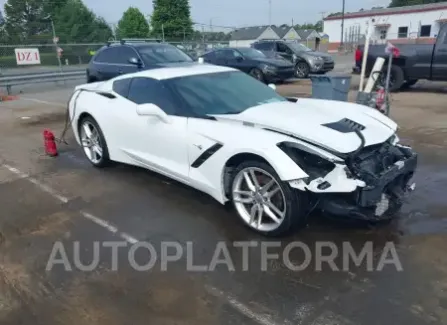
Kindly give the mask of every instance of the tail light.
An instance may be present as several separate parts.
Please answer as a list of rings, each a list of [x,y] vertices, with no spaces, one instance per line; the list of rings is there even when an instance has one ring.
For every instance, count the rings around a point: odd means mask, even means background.
[[[356,62],[361,61],[363,53],[358,47],[355,52],[355,60]]]

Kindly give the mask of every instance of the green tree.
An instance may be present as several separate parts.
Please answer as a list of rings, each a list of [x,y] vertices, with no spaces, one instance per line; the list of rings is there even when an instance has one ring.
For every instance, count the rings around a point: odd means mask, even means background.
[[[152,31],[154,35],[159,37],[164,35],[166,39],[173,40],[177,40],[194,35],[193,32],[189,1],[187,0],[153,0],[154,7],[153,8],[153,13],[151,19]]]
[[[11,43],[20,43],[29,42],[32,36],[39,35],[49,31],[51,27],[50,23],[43,21],[46,15],[42,1],[36,0],[7,0],[4,6],[5,20],[6,18],[5,27],[5,31],[8,37],[8,41]]]
[[[138,8],[133,7],[129,7],[124,13],[121,19],[118,23],[117,29],[116,33],[118,38],[143,38],[149,36],[149,26],[148,22],[146,18]]]
[[[398,7],[416,5],[427,4],[434,3],[443,2],[446,0],[391,0],[389,7]]]
[[[61,43],[73,43],[80,42],[84,43],[95,42],[106,42],[113,34],[111,29],[104,19],[98,17],[90,10],[85,6],[81,0],[68,0],[66,4],[59,10],[53,20],[54,20],[55,29]]]

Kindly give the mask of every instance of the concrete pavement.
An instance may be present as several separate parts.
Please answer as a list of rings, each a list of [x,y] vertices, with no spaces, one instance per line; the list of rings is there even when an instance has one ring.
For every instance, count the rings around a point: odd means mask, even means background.
[[[339,272],[326,267],[318,272],[313,264],[302,271],[291,271],[282,263],[271,261],[265,271],[261,270],[262,256],[260,248],[261,242],[271,242],[257,236],[243,227],[233,213],[206,196],[170,180],[139,168],[119,165],[103,170],[93,169],[69,134],[68,145],[59,144],[60,156],[55,158],[46,157],[42,149],[42,129],[48,127],[60,135],[64,119],[64,106],[68,92],[64,90],[29,96],[17,101],[1,103],[0,128],[3,139],[0,143],[0,261],[0,320],[2,324],[137,324],[256,324],[349,325],[404,324],[408,325],[443,324],[447,323],[447,268],[445,253],[447,225],[444,212],[446,207],[442,189],[447,186],[445,144],[444,132],[446,117],[442,109],[443,101],[435,94],[395,94],[393,115],[402,125],[403,138],[413,144],[422,156],[417,176],[418,188],[395,223],[372,228],[348,224],[316,214],[307,228],[281,241],[281,248],[269,248],[270,253],[281,253],[288,243],[299,241],[313,247],[320,241],[335,243],[340,250],[347,240],[358,250],[368,241],[373,243],[375,252],[374,269],[387,242],[394,243],[404,271],[397,271],[392,264],[379,271],[367,271],[363,265],[343,271],[342,261],[338,260]],[[194,247],[194,265],[209,265],[219,241],[231,248],[234,242],[248,240],[258,244],[258,248],[251,249],[248,270],[244,271],[241,249],[229,249],[236,271],[231,271],[223,264],[211,272],[186,272],[186,256],[171,264],[165,272],[158,263],[150,271],[136,271],[129,263],[128,256],[131,245],[141,241],[151,243],[160,255],[162,241],[176,241],[186,250],[190,241]],[[73,270],[67,272],[61,264],[49,271],[44,271],[56,242],[62,242]],[[75,242],[81,247],[80,260],[86,265],[93,260],[95,242],[101,244],[99,265],[91,271],[81,271],[75,265]],[[110,249],[101,246],[112,241],[128,244],[119,250],[117,270],[113,270]],[[288,93],[309,91],[309,86],[286,86],[279,89]],[[296,249],[289,255],[293,264],[300,264],[304,258]],[[135,258],[142,266],[150,257],[143,249]],[[424,95],[432,108],[420,108]]]

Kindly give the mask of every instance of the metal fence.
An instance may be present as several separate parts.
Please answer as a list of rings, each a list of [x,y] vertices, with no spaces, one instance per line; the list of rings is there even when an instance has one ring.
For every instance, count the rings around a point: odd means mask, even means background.
[[[376,30],[371,36],[370,40],[370,44],[385,44],[388,42],[395,44],[433,44],[435,41],[434,37],[423,37],[419,36],[418,32],[410,32],[405,34],[391,33],[387,33]],[[353,26],[345,32],[344,41],[344,51],[349,52],[354,52],[358,45],[364,45],[366,37],[365,34],[359,33],[359,29],[355,28],[357,26]]]
[[[57,71],[61,70],[66,71],[74,69],[84,68],[88,63],[96,51],[106,44],[104,43],[76,43],[72,44],[58,44],[57,46],[62,50],[60,58],[60,66],[55,44],[27,44],[5,45],[0,45],[0,75],[44,72]],[[213,48],[220,47],[226,47],[230,43],[221,41],[212,42],[203,40],[194,42],[190,41],[184,42],[168,42],[189,54],[193,57],[201,54]],[[40,65],[17,65],[15,49],[29,49],[34,48],[39,49],[40,59]]]

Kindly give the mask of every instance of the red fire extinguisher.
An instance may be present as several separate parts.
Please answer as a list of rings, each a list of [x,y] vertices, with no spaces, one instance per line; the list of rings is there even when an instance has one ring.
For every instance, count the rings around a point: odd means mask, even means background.
[[[43,132],[44,141],[44,145],[46,154],[52,157],[56,156],[58,155],[56,143],[54,134],[49,130],[45,129]]]

